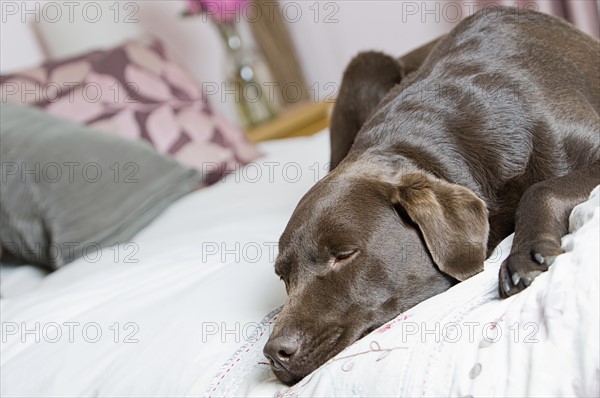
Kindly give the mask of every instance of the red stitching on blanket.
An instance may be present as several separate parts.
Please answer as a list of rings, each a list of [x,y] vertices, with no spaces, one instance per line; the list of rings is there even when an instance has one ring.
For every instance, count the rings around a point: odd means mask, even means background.
[[[229,371],[241,360],[241,356],[236,359],[236,361],[231,363],[229,367],[221,377],[219,381],[215,386],[211,392],[211,394],[215,392],[218,387],[221,383],[221,382]],[[267,329],[266,329],[262,331],[261,332],[254,342],[253,341],[247,349],[246,349],[244,353],[245,353],[249,352],[252,347],[257,343],[264,334]],[[268,323],[268,325],[270,325],[274,323],[277,318],[276,314]],[[213,397],[209,394],[209,398]],[[267,326],[267,324],[264,325]]]
[[[389,330],[399,323],[406,320],[407,319],[412,315],[410,313],[409,315],[405,315],[401,317],[401,315],[400,315],[385,325],[376,330],[376,333],[383,333]]]

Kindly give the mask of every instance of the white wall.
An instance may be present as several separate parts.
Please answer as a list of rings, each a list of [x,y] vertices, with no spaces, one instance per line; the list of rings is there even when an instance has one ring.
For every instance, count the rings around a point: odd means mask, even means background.
[[[284,13],[289,8],[290,29],[301,57],[302,65],[310,85],[318,82],[321,86],[327,82],[339,82],[345,67],[352,57],[360,51],[369,50],[378,50],[396,55],[400,55],[449,31],[452,25],[441,18],[436,22],[435,15],[430,15],[424,22],[421,17],[421,10],[412,8],[415,4],[420,8],[419,2],[411,1],[381,1],[375,0],[322,2],[285,0],[282,1]],[[288,4],[299,4],[302,8],[302,18],[297,21],[293,20],[293,7]],[[315,10],[318,6],[319,15]]]
[[[164,40],[172,51],[198,80],[204,82],[223,82],[225,53],[214,27],[200,18],[183,19],[180,15],[186,2],[178,0],[119,2],[109,0],[76,2],[77,6],[69,6],[67,1],[20,1],[0,0],[1,25],[0,32],[0,73],[6,73],[37,64],[44,58],[61,58],[97,48],[106,48],[132,37],[152,34]],[[345,66],[354,55],[361,50],[376,49],[399,55],[448,31],[453,25],[444,19],[444,2],[438,2],[393,1],[363,0],[318,1],[310,0],[282,0],[282,9],[295,42],[312,96],[322,98],[335,92]],[[212,106],[235,120],[234,104],[221,102],[219,94],[210,98]],[[36,43],[34,34],[38,35],[42,42]],[[424,13],[426,7],[434,11],[430,14]],[[101,16],[97,19],[97,9],[101,9]],[[452,17],[450,10],[445,13]]]

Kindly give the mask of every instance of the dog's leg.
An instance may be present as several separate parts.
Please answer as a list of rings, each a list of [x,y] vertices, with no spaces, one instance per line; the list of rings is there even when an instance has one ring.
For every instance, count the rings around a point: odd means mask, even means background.
[[[502,297],[514,295],[529,286],[537,276],[548,269],[557,255],[563,253],[561,246],[561,238],[568,233],[568,219],[573,208],[578,204],[586,200],[594,187],[600,184],[600,161],[565,176],[541,182],[530,187],[525,193],[520,201],[516,214],[515,237],[510,256],[501,266],[499,276],[499,290]]]
[[[417,70],[441,38],[439,38],[397,59],[379,52],[364,52],[357,55],[350,63],[345,70],[340,90],[331,119],[330,131],[331,147],[330,170],[334,169],[345,157],[349,151],[359,130],[386,94],[408,74]]]

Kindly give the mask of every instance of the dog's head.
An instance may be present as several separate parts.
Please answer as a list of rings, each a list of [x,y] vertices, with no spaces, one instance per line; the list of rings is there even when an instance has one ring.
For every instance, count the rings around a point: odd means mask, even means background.
[[[457,280],[463,280],[481,271],[487,248],[488,225],[486,205],[474,193],[464,187],[453,185],[426,174],[416,172],[394,177],[385,181],[376,176],[346,177],[349,173],[339,168],[312,188],[301,200],[281,237],[275,271],[285,283],[288,297],[264,351],[277,378],[289,384],[297,382],[344,348],[412,306],[447,289]]]

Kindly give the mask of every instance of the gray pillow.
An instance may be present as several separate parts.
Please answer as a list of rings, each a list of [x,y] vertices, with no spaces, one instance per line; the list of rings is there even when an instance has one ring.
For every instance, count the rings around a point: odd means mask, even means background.
[[[34,108],[3,103],[0,106],[0,160],[1,172],[0,209],[0,240],[2,251],[28,263],[56,268],[72,261],[88,251],[118,243],[124,243],[174,201],[198,187],[203,180],[199,172],[183,167],[176,162],[160,155],[144,142],[127,140],[56,118]]]

